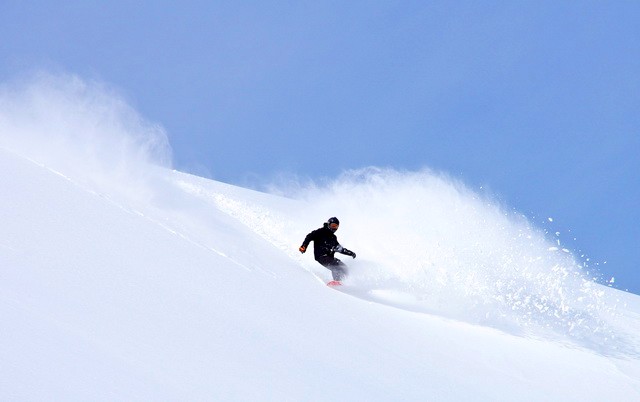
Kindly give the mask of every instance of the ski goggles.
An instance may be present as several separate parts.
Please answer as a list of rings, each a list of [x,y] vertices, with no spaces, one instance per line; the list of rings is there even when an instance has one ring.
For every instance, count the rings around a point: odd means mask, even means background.
[[[339,225],[340,224],[334,223],[330,223],[329,226],[330,229],[334,230],[334,231],[338,229]]]

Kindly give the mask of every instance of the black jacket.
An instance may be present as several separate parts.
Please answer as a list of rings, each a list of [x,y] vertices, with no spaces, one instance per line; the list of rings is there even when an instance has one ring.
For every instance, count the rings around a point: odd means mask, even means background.
[[[302,244],[306,249],[310,242],[314,241],[314,258],[321,263],[329,259],[333,259],[336,252],[351,256],[356,255],[351,251],[342,247],[338,242],[336,235],[325,225],[321,228],[314,230],[306,236]]]

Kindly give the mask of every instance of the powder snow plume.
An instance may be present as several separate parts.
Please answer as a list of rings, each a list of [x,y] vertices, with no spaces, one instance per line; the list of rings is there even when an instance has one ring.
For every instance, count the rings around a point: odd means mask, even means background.
[[[300,243],[306,231],[317,228],[330,216],[338,216],[342,223],[337,237],[344,246],[357,252],[358,258],[344,260],[351,268],[351,284],[370,290],[370,294],[390,292],[401,293],[404,298],[391,299],[394,306],[435,314],[475,324],[485,325],[524,336],[557,338],[605,353],[636,353],[628,334],[620,334],[613,328],[617,315],[617,300],[611,300],[571,253],[546,236],[543,229],[534,227],[525,216],[507,208],[486,195],[476,193],[457,180],[427,169],[413,172],[371,167],[347,172],[329,183],[304,185],[298,183],[272,186],[270,192],[304,201],[304,210],[292,212],[291,226],[303,224],[304,228],[283,228],[283,216],[277,217],[278,222],[268,220],[263,213],[256,214],[263,226],[261,233],[275,232],[272,239],[282,238],[289,230],[298,236],[289,240],[293,244]]]
[[[115,89],[103,83],[85,80],[73,75],[56,75],[42,72],[0,86],[0,146],[44,165],[71,179],[93,185],[99,189],[116,187],[125,192],[139,192],[145,180],[145,174],[152,165],[170,167],[171,151],[165,132],[159,125],[147,122],[133,109]]]

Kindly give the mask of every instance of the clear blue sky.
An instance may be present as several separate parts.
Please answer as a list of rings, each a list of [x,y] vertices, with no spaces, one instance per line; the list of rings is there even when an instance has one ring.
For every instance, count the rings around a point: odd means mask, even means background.
[[[483,187],[539,225],[562,234],[570,247],[586,253],[605,275],[616,277],[616,287],[640,293],[640,73],[640,1],[293,1],[30,1],[4,0],[0,5],[0,77],[5,82],[35,69],[76,74],[86,79],[98,79],[118,87],[143,116],[162,125],[168,130],[176,168],[238,185],[254,185],[283,172],[310,178],[334,177],[345,169],[374,165],[405,169],[434,168],[462,180],[475,190]]]

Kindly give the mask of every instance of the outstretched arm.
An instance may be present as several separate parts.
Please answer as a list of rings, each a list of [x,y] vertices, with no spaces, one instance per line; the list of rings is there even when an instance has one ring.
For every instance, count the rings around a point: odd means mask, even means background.
[[[305,253],[308,246],[311,241],[313,241],[313,239],[315,231],[313,231],[307,235],[304,240],[302,244],[299,248],[299,250],[301,253]]]
[[[355,259],[356,257],[356,253],[352,251],[345,248],[343,248],[342,254],[344,254],[350,256]]]
[[[355,259],[356,257],[356,256],[355,252],[352,251],[345,248],[338,244],[338,245],[333,248],[333,251],[338,252],[345,255],[350,256]]]

